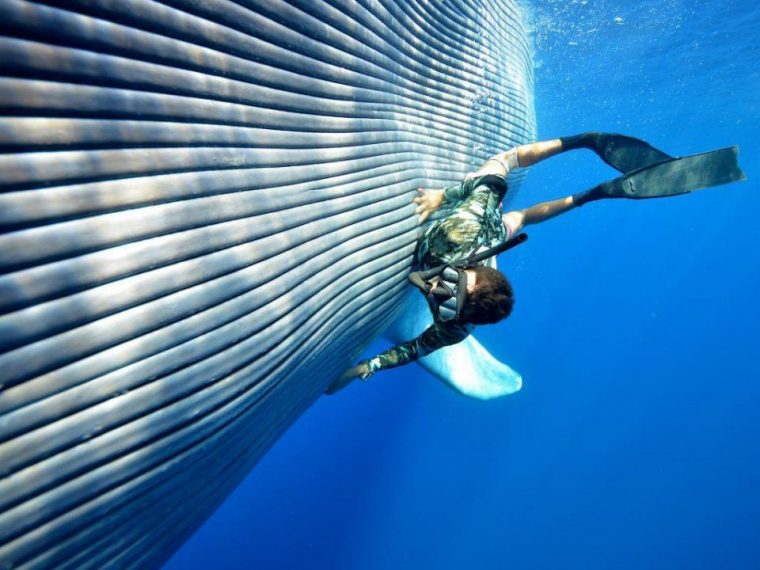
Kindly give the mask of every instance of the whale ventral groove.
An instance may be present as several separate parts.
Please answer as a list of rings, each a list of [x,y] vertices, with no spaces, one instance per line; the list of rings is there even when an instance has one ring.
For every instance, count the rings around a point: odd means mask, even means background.
[[[0,567],[46,568],[159,567],[220,504],[278,438],[379,335],[404,336],[425,323],[406,283],[418,230],[411,200],[418,186],[441,187],[455,182],[492,154],[535,138],[532,59],[525,18],[516,0],[340,2],[324,1],[209,3],[186,0],[112,2],[105,0],[8,0],[0,4],[4,33],[0,39],[0,494]],[[457,362],[480,361],[479,375],[495,377],[493,392],[471,394],[487,398],[520,388],[496,384],[503,367],[473,340],[455,350]],[[467,378],[445,351],[424,365],[465,394]],[[510,179],[510,197],[520,187]]]

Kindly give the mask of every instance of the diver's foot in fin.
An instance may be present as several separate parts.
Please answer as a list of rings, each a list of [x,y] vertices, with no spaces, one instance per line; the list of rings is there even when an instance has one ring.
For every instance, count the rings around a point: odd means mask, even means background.
[[[610,197],[623,197],[621,196],[612,196],[607,194],[604,190],[604,184],[600,184],[600,185],[585,191],[578,193],[572,195],[573,204],[578,207],[582,206],[592,201]]]
[[[669,155],[653,147],[646,142],[636,138],[612,133],[588,132],[577,135],[560,138],[563,151],[585,148],[593,151],[606,163],[620,172],[625,173],[671,159]]]
[[[588,132],[565,137],[559,137],[562,144],[562,150],[566,151],[584,148],[595,150],[599,148],[599,139],[603,133],[600,132]]]
[[[603,198],[619,198],[642,199],[680,195],[701,189],[743,180],[747,178],[738,164],[738,147],[734,146],[689,156],[671,159],[640,168],[612,180],[602,183],[587,191],[573,195],[573,201],[578,206]]]

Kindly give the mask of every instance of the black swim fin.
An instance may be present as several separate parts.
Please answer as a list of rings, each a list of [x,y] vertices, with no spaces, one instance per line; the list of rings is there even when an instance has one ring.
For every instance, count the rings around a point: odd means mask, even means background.
[[[672,157],[643,140],[619,134],[598,132],[588,132],[583,134],[559,138],[562,142],[563,152],[575,149],[585,148],[593,151],[605,162],[623,174],[648,166],[671,159]]]
[[[632,170],[622,176],[603,183],[591,189],[573,196],[576,205],[582,205],[590,201],[606,198],[619,198],[642,199],[672,196],[688,193],[692,191],[746,179],[746,176],[737,163],[738,146],[726,148],[679,158],[671,158]]]

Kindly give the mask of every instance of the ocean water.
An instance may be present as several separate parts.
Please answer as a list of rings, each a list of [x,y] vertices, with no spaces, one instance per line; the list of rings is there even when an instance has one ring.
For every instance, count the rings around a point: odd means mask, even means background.
[[[669,200],[597,202],[529,230],[530,242],[499,260],[516,289],[517,305],[509,321],[477,330],[477,336],[492,352],[524,374],[522,391],[491,403],[469,400],[455,394],[415,365],[389,371],[316,403],[275,446],[219,510],[167,564],[166,568],[354,569],[629,568],[760,568],[760,420],[759,323],[760,319],[760,143],[760,7],[750,1],[658,0],[623,2],[565,0],[530,3],[536,66],[536,104],[540,139],[589,130],[622,132],[643,138],[671,154],[682,155],[737,144],[748,181]],[[614,174],[590,153],[579,150],[533,167],[514,207],[582,190]],[[367,351],[374,354],[388,346],[380,340]]]

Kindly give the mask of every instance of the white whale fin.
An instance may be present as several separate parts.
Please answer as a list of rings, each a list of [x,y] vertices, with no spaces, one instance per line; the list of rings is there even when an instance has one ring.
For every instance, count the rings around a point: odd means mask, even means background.
[[[522,378],[520,374],[491,355],[471,334],[470,336],[460,343],[440,349],[421,359],[417,362],[454,390],[465,396],[485,400],[501,397],[518,391],[522,384]],[[385,329],[382,335],[395,344],[414,338],[433,322],[430,312],[421,295],[414,295],[408,301],[401,315]]]

